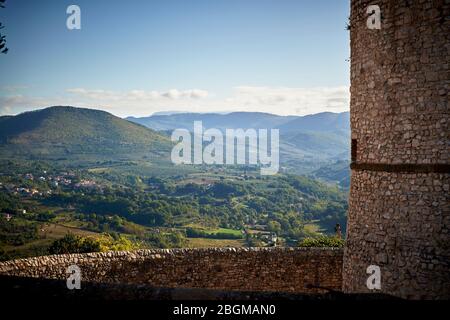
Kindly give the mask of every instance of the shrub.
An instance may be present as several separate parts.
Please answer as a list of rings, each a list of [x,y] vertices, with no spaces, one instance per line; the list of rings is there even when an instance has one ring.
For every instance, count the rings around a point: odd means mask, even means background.
[[[345,241],[342,239],[335,237],[323,236],[319,236],[321,237],[314,237],[316,238],[309,237],[304,239],[299,243],[299,247],[335,247],[342,248],[344,245]]]
[[[133,250],[141,248],[140,247],[139,243],[134,242],[126,237],[122,235],[114,234],[112,235],[108,234],[104,234],[96,240],[99,244],[100,248],[100,251],[128,251]]]
[[[49,249],[49,254],[60,254],[77,253],[81,253],[96,252],[101,251],[101,247],[100,243],[96,240],[91,238],[83,238],[79,236],[68,233],[63,238],[55,240],[52,244]]]
[[[86,253],[93,252],[120,251],[132,250],[140,248],[140,244],[135,242],[121,235],[116,235],[115,237],[109,234],[103,234],[98,238],[85,237],[86,238],[71,234],[66,234],[63,238],[55,240],[49,248],[49,254]]]

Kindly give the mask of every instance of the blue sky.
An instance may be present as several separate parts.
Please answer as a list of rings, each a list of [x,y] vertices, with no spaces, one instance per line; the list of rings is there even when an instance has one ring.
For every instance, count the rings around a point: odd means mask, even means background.
[[[44,0],[40,1],[6,0],[6,9],[0,9],[0,19],[6,27],[3,31],[7,35],[8,55],[0,55],[0,114],[11,114],[56,104],[75,105],[103,109],[120,116],[133,115],[148,115],[156,111],[179,110],[198,112],[215,111],[259,111],[283,114],[308,114],[327,110],[336,112],[348,109],[349,62],[349,36],[345,26],[349,12],[349,0],[142,0],[118,1],[96,0]],[[66,25],[66,7],[76,3],[81,9],[81,30],[67,30]]]

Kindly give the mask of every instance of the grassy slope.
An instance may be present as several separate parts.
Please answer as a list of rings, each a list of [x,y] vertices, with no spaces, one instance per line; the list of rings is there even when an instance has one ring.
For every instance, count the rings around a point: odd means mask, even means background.
[[[117,152],[134,149],[144,151],[156,151],[169,150],[170,146],[169,138],[145,127],[130,122],[103,111],[68,107],[52,107],[46,109],[25,113],[12,117],[2,118],[0,130],[0,142],[7,149],[13,149],[23,151],[28,155],[34,152],[41,153],[88,153]]]

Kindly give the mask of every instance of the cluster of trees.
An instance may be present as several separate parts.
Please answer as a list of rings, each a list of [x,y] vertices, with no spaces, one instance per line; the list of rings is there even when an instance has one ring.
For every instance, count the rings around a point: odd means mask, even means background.
[[[196,238],[201,238],[222,239],[243,239],[244,235],[240,234],[221,232],[207,232],[203,230],[192,228],[187,228],[186,231],[186,235],[187,237]]]
[[[305,221],[319,220],[322,227],[331,233],[337,222],[345,226],[347,206],[346,194],[337,188],[331,188],[309,178],[289,175],[267,180],[261,180],[256,183],[249,181],[219,181],[211,185],[193,184],[176,185],[173,180],[158,180],[158,188],[147,193],[141,189],[109,189],[102,193],[84,193],[81,197],[79,192],[61,192],[45,200],[48,205],[66,206],[75,207],[78,212],[91,215],[91,222],[98,231],[107,231],[111,229],[121,232],[125,221],[151,227],[172,227],[179,226],[179,221],[201,221],[202,224],[226,228],[243,229],[245,225],[258,224],[268,225],[270,230],[280,235],[299,239],[304,237],[303,228]],[[113,215],[125,219],[121,221],[115,217],[111,222],[100,217]],[[92,220],[93,215],[98,216]]]
[[[0,244],[7,244],[15,246],[22,245],[38,238],[38,227],[37,223],[18,218],[15,218],[8,221],[2,216],[0,219]]]
[[[18,197],[8,193],[0,191],[0,212],[7,213],[13,213],[17,212],[19,203],[20,203],[20,199]]]
[[[58,254],[81,253],[127,250],[139,249],[141,245],[132,241],[124,236],[115,234],[104,234],[100,237],[96,238],[90,237],[83,237],[69,233],[62,238],[55,240],[48,249],[49,254]]]
[[[169,233],[153,233],[147,234],[144,240],[149,246],[156,248],[181,248],[186,246],[186,239],[184,235],[180,232],[171,232]]]
[[[55,240],[52,244],[48,250],[50,254],[58,254],[81,253],[97,252],[101,251],[100,243],[96,239],[90,238],[85,238],[72,234],[68,234],[62,238]]]
[[[311,220],[317,220],[321,227],[333,234],[335,224],[346,225],[347,195],[342,190],[328,186],[307,177],[288,175],[239,179],[228,179],[224,177],[211,183],[179,183],[176,177],[154,178],[141,178],[132,175],[120,176],[80,172],[74,179],[81,179],[84,173],[90,179],[104,181],[102,189],[82,190],[69,187],[60,188],[50,196],[35,199],[27,202],[27,206],[35,206],[22,220],[29,220],[30,224],[2,221],[0,225],[0,242],[5,243],[22,244],[37,238],[37,227],[39,223],[51,221],[55,218],[55,214],[45,209],[46,206],[67,208],[71,212],[76,211],[72,216],[75,220],[84,222],[83,227],[93,231],[112,234],[119,233],[128,235],[126,239],[112,239],[108,245],[103,238],[103,245],[96,240],[71,237],[52,245],[52,252],[98,250],[102,248],[112,248],[114,243],[121,242],[125,249],[129,244],[126,240],[134,244],[139,243],[159,248],[182,247],[186,245],[186,237],[195,237],[225,239],[243,239],[244,235],[219,232],[213,233],[189,227],[185,232],[180,232],[186,224],[195,224],[212,228],[226,228],[242,230],[253,225],[264,225],[267,231],[271,231],[284,238],[288,243],[299,241],[309,236],[304,227],[305,223]],[[6,192],[0,192],[0,212],[17,212],[23,205],[20,198]],[[316,238],[303,241],[301,245],[322,245]],[[258,245],[258,239],[247,238],[247,244]],[[147,227],[160,228],[161,232],[150,232]],[[40,182],[20,181],[26,184]],[[16,168],[13,162],[9,168]],[[22,170],[30,171],[28,167]]]

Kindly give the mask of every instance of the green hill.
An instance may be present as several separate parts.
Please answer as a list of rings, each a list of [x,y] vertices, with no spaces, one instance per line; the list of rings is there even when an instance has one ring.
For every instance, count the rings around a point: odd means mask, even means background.
[[[350,162],[347,160],[341,160],[324,166],[312,172],[311,177],[320,179],[325,181],[332,182],[337,182],[342,188],[347,189],[350,187]]]
[[[79,154],[87,153],[98,154],[116,154],[134,152],[144,153],[148,152],[155,153],[160,153],[168,151],[170,147],[170,139],[165,136],[143,126],[124,120],[104,111],[80,108],[58,106],[36,111],[22,113],[16,116],[0,117],[0,149],[4,152],[11,154],[42,155]]]

